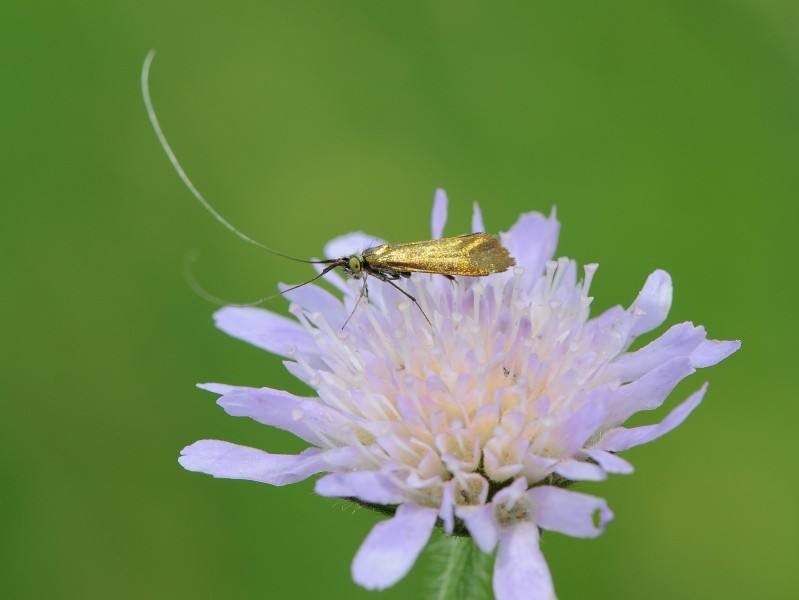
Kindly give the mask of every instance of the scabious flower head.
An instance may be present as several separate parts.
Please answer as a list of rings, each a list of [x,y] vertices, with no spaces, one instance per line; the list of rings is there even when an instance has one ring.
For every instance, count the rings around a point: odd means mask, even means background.
[[[360,284],[331,273],[325,277],[344,298],[311,284],[288,293],[293,319],[257,308],[224,308],[216,314],[217,325],[225,332],[286,358],[286,369],[317,392],[313,397],[299,397],[281,390],[210,384],[200,386],[222,395],[218,402],[230,415],[245,416],[296,434],[312,446],[298,455],[278,455],[218,440],[202,440],[185,448],[180,461],[185,468],[224,477],[284,485],[326,472],[316,483],[317,494],[384,506],[394,516],[376,525],[357,552],[351,569],[356,582],[369,589],[384,589],[407,574],[437,524],[448,534],[469,534],[486,554],[497,549],[493,580],[496,599],[554,598],[553,584],[537,539],[542,528],[578,537],[597,537],[613,516],[604,499],[564,489],[574,481],[605,479],[608,473],[631,473],[632,465],[615,453],[656,439],[680,424],[704,397],[704,385],[657,424],[632,428],[620,426],[635,412],[659,408],[678,382],[699,368],[714,365],[738,349],[740,343],[708,340],[704,329],[687,322],[675,325],[654,341],[633,352],[628,351],[636,337],[663,324],[672,300],[671,278],[664,271],[653,271],[629,309],[616,306],[591,319],[589,287],[597,265],[585,265],[581,279],[574,261],[564,258],[552,260],[560,226],[553,214],[525,213],[500,239],[518,265],[506,273],[451,282],[441,276],[417,274],[400,284],[415,298],[432,323],[401,293],[371,278],[368,303],[362,302],[344,330],[340,329],[359,299]],[[358,232],[331,241],[324,251],[331,259],[381,243]],[[433,208],[433,238],[441,237],[446,219],[446,196],[439,190]],[[476,232],[485,230],[476,204],[471,228]]]

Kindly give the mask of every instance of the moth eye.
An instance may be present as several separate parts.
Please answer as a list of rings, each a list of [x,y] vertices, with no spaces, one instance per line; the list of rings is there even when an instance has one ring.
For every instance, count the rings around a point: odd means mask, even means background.
[[[361,261],[357,257],[353,256],[349,258],[349,266],[350,270],[354,273],[359,273],[361,270]]]

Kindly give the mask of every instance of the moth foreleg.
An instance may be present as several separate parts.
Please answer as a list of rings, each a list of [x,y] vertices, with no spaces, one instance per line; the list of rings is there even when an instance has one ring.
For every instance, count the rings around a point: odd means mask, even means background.
[[[368,300],[368,294],[367,277],[366,273],[363,273],[363,281],[361,289],[359,295],[351,312],[345,321],[341,328],[343,330],[354,315],[360,303],[362,298]]]

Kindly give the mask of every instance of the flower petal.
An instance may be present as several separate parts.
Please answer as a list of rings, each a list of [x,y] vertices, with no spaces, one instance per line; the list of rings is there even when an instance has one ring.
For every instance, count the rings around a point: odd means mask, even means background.
[[[310,476],[329,469],[324,460],[324,451],[316,448],[310,448],[298,455],[284,455],[270,454],[258,449],[242,446],[219,440],[201,440],[184,448],[178,462],[187,470],[210,474],[218,478],[242,479],[256,481],[278,486],[294,483],[305,479]]]
[[[443,232],[447,219],[448,198],[445,190],[440,188],[436,190],[432,212],[431,225],[432,239],[439,239],[443,236]]]
[[[286,357],[290,355],[292,348],[297,348],[301,353],[314,354],[318,352],[311,336],[295,321],[263,309],[251,307],[235,307],[227,306],[215,312],[214,317],[217,327],[229,335],[245,341],[270,352]]]
[[[400,505],[394,517],[379,523],[373,528],[357,552],[352,565],[352,576],[356,583],[370,590],[380,590],[392,586],[405,576],[428,541],[436,521],[437,513],[436,509],[410,504]]]
[[[593,341],[602,358],[606,360],[612,360],[628,346],[629,332],[633,319],[622,306],[615,306],[586,321],[583,331],[585,338]],[[607,368],[602,370],[597,376],[596,383],[603,383],[613,379],[613,362]]]
[[[329,259],[336,259],[349,256],[355,253],[360,252],[366,249],[385,244],[386,242],[378,238],[359,231],[339,236],[328,242],[324,248],[324,255]]]
[[[697,368],[703,368],[715,365],[726,358],[739,349],[741,345],[741,341],[729,341],[705,340],[692,352],[691,357],[692,365]]]
[[[532,289],[532,285],[544,271],[545,263],[553,257],[559,234],[560,225],[556,218],[556,211],[553,209],[549,217],[537,212],[526,213],[521,216],[508,232],[500,235],[501,241],[515,259],[518,266],[524,267],[527,289]]]
[[[485,226],[484,224],[481,210],[477,201],[473,201],[473,208],[472,223],[471,228],[473,233],[478,233],[485,232]]]
[[[498,541],[500,533],[499,525],[494,517],[494,506],[490,503],[480,506],[472,506],[456,507],[456,514],[465,524],[475,542],[484,553],[489,553],[493,551]]]
[[[604,499],[551,486],[541,486],[530,489],[528,493],[535,505],[535,521],[537,525],[545,529],[551,530],[575,537],[591,538],[600,535],[605,529],[606,523],[613,518],[613,514]]]
[[[287,360],[282,362],[284,366],[290,374],[310,387],[313,387],[318,379],[318,377],[315,370],[310,370],[304,365],[291,361]]]
[[[599,466],[591,463],[574,460],[564,460],[559,463],[554,470],[558,474],[567,479],[574,481],[601,481],[607,478],[606,472]]]
[[[196,385],[197,388],[209,391],[221,395],[223,395],[239,389],[239,386],[235,386],[226,384],[218,383],[201,383]]]
[[[554,467],[559,461],[555,458],[539,456],[528,452],[524,458],[524,469],[522,473],[526,480],[532,482],[537,482],[553,471]]]
[[[672,360],[651,371],[636,381],[624,385],[614,392],[609,403],[609,412],[606,421],[606,428],[614,427],[626,421],[631,415],[643,410],[651,410],[659,407],[680,381],[696,370],[691,366],[689,357],[681,357]]]
[[[342,301],[328,291],[314,284],[309,284],[283,294],[290,301],[296,303],[308,314],[320,313],[324,315],[331,327],[339,329],[346,318]],[[280,283],[278,287],[282,291],[292,287],[292,285]]]
[[[197,387],[224,394],[216,401],[229,415],[252,418],[260,423],[280,428],[293,434],[312,444],[320,446],[325,445],[330,439],[341,440],[349,439],[352,428],[355,424],[349,417],[323,404],[316,398],[301,398],[287,392],[268,388],[256,388],[227,386],[221,387],[217,384],[202,384]]]
[[[649,276],[637,298],[627,311],[635,318],[630,334],[633,337],[652,330],[659,326],[665,321],[671,306],[673,295],[673,289],[670,275],[665,271],[658,269]]]
[[[624,354],[606,368],[603,377],[614,377],[623,382],[634,381],[671,359],[690,355],[700,347],[706,336],[704,328],[695,326],[689,322],[685,322],[673,326],[661,336],[635,352]]]
[[[596,447],[612,452],[619,452],[654,440],[670,431],[682,423],[693,410],[701,401],[707,388],[707,382],[701,388],[669,413],[661,422],[657,424],[627,429],[622,427],[613,429],[603,436]]]
[[[502,530],[493,576],[493,587],[496,600],[548,600],[555,599],[554,587],[548,567],[539,546],[539,535],[537,526],[529,522],[523,522]]]
[[[546,446],[548,450],[544,455],[561,456],[571,456],[601,427],[608,414],[608,401],[610,394],[606,388],[596,388],[575,395],[570,408],[573,412],[563,411],[563,415],[557,415],[561,420],[551,426],[545,439]],[[542,450],[534,442],[532,447],[534,452]]]
[[[439,510],[438,511],[438,517],[442,520],[444,532],[451,536],[454,529],[454,513],[455,503],[454,492],[455,480],[446,481],[442,486],[442,490]]]
[[[616,455],[606,451],[597,449],[584,449],[581,453],[596,461],[606,473],[625,474],[631,474],[634,470],[633,466],[626,460]]]
[[[406,493],[385,474],[375,471],[358,471],[347,473],[338,473],[327,475],[316,482],[315,490],[318,495],[329,497],[350,497],[377,504],[391,505],[400,504],[407,500]]]

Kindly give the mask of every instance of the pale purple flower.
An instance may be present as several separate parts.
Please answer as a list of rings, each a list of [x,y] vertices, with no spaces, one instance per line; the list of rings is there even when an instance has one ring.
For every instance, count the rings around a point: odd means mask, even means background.
[[[538,213],[524,214],[500,239],[518,263],[511,271],[482,278],[459,278],[455,284],[440,276],[416,275],[400,284],[417,299],[432,324],[397,290],[371,279],[368,304],[363,301],[344,330],[340,330],[360,294],[360,284],[331,273],[325,277],[345,299],[311,284],[289,293],[293,320],[263,309],[226,307],[216,313],[216,324],[225,332],[286,358],[286,369],[317,392],[308,398],[273,389],[204,384],[203,388],[222,395],[218,402],[230,415],[243,416],[294,433],[312,446],[298,455],[278,455],[218,440],[202,440],[185,448],[180,463],[188,470],[282,486],[325,472],[316,484],[317,494],[397,507],[394,516],[375,525],[356,555],[351,570],[356,583],[373,590],[393,585],[409,571],[437,524],[448,533],[468,533],[486,554],[498,549],[493,578],[496,599],[554,598],[553,582],[538,543],[540,530],[551,530],[578,537],[596,537],[614,516],[603,499],[564,489],[572,481],[605,479],[608,473],[631,473],[632,465],[615,453],[656,439],[681,423],[702,400],[706,384],[675,408],[658,424],[627,429],[621,426],[635,412],[658,408],[678,383],[698,368],[712,366],[740,348],[738,342],[707,340],[704,328],[688,322],[675,325],[654,341],[633,352],[628,351],[635,338],[662,325],[672,304],[672,282],[666,271],[654,271],[629,309],[617,306],[589,319],[589,285],[598,265],[586,265],[580,282],[575,262],[566,258],[552,260],[560,228],[553,212],[548,218]],[[331,241],[324,252],[334,259],[383,242],[356,232]],[[442,236],[447,210],[445,193],[437,192],[431,229],[434,239]],[[480,210],[475,203],[472,230],[484,231]]]

